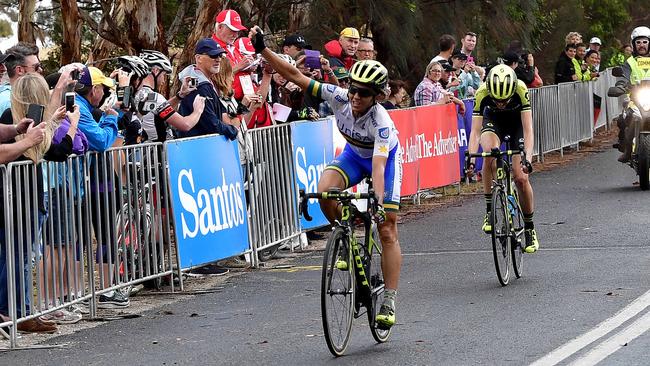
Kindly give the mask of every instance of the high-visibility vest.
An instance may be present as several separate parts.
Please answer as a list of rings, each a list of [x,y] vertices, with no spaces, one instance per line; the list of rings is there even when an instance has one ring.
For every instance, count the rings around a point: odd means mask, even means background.
[[[633,85],[640,83],[640,81],[646,79],[650,79],[650,57],[629,57],[627,60],[628,65],[631,67],[630,82]]]

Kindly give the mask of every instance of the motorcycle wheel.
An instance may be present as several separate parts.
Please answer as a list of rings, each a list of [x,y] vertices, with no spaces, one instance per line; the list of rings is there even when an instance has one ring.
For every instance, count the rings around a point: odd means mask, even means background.
[[[639,134],[638,152],[637,157],[638,161],[637,168],[637,172],[639,176],[639,182],[641,190],[648,190],[650,187],[650,134]]]

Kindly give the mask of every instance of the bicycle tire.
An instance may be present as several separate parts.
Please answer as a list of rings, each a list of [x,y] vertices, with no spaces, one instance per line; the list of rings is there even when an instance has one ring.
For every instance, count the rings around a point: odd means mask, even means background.
[[[514,191],[515,202],[514,215],[512,215],[512,222],[510,242],[512,258],[512,262],[515,278],[521,278],[523,274],[523,256],[525,243],[524,224],[524,219],[519,202],[517,190]]]
[[[507,196],[501,186],[495,186],[492,191],[492,209],[491,213],[492,219],[492,230],[491,235],[493,251],[493,257],[498,279],[502,286],[506,286],[509,281],[509,271],[511,259],[511,252],[508,238],[510,234],[509,225],[509,215],[507,205]]]
[[[321,290],[321,305],[322,321],[325,338],[330,352],[337,357],[343,355],[350,341],[352,321],[354,317],[355,299],[355,276],[348,236],[342,227],[336,227],[328,239],[325,250],[322,269]],[[347,270],[336,269],[336,264],[339,259],[344,257],[347,262]],[[339,304],[341,314],[334,308]]]
[[[377,248],[371,248],[369,254],[371,259],[368,263],[366,271],[369,279],[370,291],[369,308],[367,312],[370,330],[373,337],[377,343],[383,343],[388,341],[392,331],[392,327],[388,329],[382,329],[377,327],[375,320],[383,297],[384,289],[384,281],[381,263],[381,245],[376,226],[374,225],[372,233],[373,239],[376,244]],[[364,244],[366,248],[368,247]]]

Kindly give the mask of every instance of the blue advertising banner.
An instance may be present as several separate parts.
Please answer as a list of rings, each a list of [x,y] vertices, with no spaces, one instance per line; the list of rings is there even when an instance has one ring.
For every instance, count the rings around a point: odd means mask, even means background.
[[[228,140],[223,136],[214,135],[205,137],[168,141],[165,146],[169,165],[169,181],[176,240],[180,255],[180,266],[184,269],[208,263],[242,253],[249,248],[249,243],[246,200],[245,200],[237,142]]]
[[[461,173],[464,177],[465,159],[465,152],[468,148],[469,139],[471,131],[472,121],[472,113],[474,106],[474,99],[468,99],[464,101],[466,111],[465,115],[458,114],[458,138],[459,154]],[[482,169],[482,158],[478,158],[475,163],[477,173]],[[479,152],[482,150],[479,145]]]
[[[333,121],[331,117],[327,119],[314,122],[300,122],[292,123],[292,136],[294,149],[293,153],[295,165],[296,181],[299,189],[303,189],[308,193],[316,193],[318,182],[326,166],[334,158],[333,137]],[[323,214],[316,198],[309,201],[308,211],[313,220],[308,222],[302,216],[300,221],[302,230],[315,228],[329,224],[327,220]]]

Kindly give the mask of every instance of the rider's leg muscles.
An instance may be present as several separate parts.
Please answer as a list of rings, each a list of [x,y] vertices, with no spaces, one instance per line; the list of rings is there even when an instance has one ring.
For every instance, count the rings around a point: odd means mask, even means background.
[[[386,288],[396,290],[398,286],[402,261],[401,250],[399,243],[397,231],[397,214],[394,212],[387,212],[386,217],[386,221],[379,226],[379,234],[382,246],[382,255],[381,259],[382,268],[384,275]]]
[[[491,200],[492,202],[491,187],[496,167],[496,163],[494,158],[483,158],[482,177],[487,212],[491,212]],[[494,148],[498,148],[500,144],[498,136],[493,131],[486,131],[481,134],[481,146],[483,151],[487,152]]]
[[[532,229],[532,218],[534,210],[534,196],[532,186],[528,178],[528,174],[524,173],[520,164],[521,160],[521,156],[513,156],[513,172],[515,184],[519,194],[521,207],[526,222],[526,216],[530,216],[530,224],[526,228]]]
[[[325,169],[318,183],[318,192],[325,192],[332,188],[338,188],[342,190],[347,188],[346,181],[343,175],[344,173],[334,169]],[[318,200],[322,211],[331,224],[340,217],[340,211],[336,201],[332,200]]]

